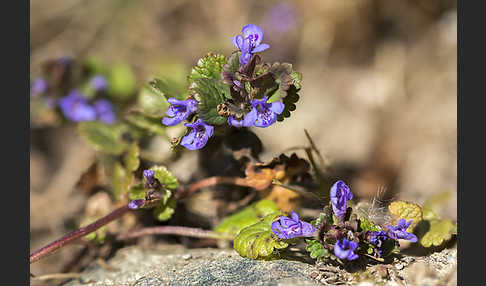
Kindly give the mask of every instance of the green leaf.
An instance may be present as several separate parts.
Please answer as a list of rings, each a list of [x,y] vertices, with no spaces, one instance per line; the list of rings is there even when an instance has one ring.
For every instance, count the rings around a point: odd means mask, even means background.
[[[164,116],[165,111],[169,108],[169,104],[164,94],[160,90],[156,89],[151,86],[144,86],[140,91],[138,97],[138,106],[140,107],[140,111],[146,115],[151,117],[155,117],[159,118]]]
[[[165,167],[163,166],[154,166],[150,169],[154,171],[154,178],[155,178],[167,189],[172,190],[176,190],[179,186],[177,178]]]
[[[403,201],[393,201],[388,207],[388,209],[394,218],[395,224],[398,220],[403,219],[407,221],[412,220],[413,221],[407,230],[408,232],[412,232],[415,227],[422,219],[422,210],[420,206],[414,203]]]
[[[174,82],[167,79],[164,79],[164,80],[156,78],[149,82],[149,86],[152,92],[160,96],[162,96],[166,99],[173,97],[179,100],[184,100],[186,96],[182,93]]]
[[[240,66],[240,58],[241,52],[239,51],[234,53],[233,53],[228,60],[223,66],[222,68],[223,72],[230,72],[234,74],[235,73],[239,70]]]
[[[277,100],[272,100],[272,96],[279,90],[279,83],[275,79],[272,73],[268,72],[255,78],[250,82],[251,88],[251,92],[252,98],[260,99],[266,96],[270,96],[268,102],[273,102]]]
[[[315,240],[306,240],[306,246],[305,250],[310,253],[311,258],[319,260],[321,259],[330,257],[331,254],[319,241]]]
[[[225,94],[230,95],[229,86],[218,81],[214,79],[205,78],[201,78],[195,80],[191,88],[195,93],[195,98],[199,101],[198,108],[198,114],[201,119],[206,123],[212,125],[220,125],[226,123],[227,119],[224,117],[218,114],[217,106],[224,102]]]
[[[271,223],[276,220],[282,215],[285,215],[281,212],[276,212],[266,216],[259,222],[244,228],[240,231],[234,240],[233,245],[234,249],[243,257],[254,259],[270,259],[274,257],[273,253],[274,249],[282,249],[287,247],[288,243],[284,241],[276,239],[271,230]]]
[[[121,200],[125,195],[129,193],[131,184],[133,183],[134,178],[132,174],[125,169],[119,161],[116,161],[113,166],[112,180],[113,194],[115,201]]]
[[[142,183],[138,183],[140,184],[135,185],[130,188],[129,194],[129,198],[130,200],[145,199],[146,191],[147,191],[144,187]]]
[[[171,217],[175,211],[176,205],[176,200],[174,197],[170,197],[166,202],[162,202],[156,206],[153,213],[156,219],[160,221],[165,221],[171,218]]]
[[[220,78],[220,74],[223,70],[223,66],[226,62],[225,55],[208,53],[205,57],[199,59],[195,67],[191,71],[189,76],[189,80],[190,84],[201,78],[207,78],[219,80]]]
[[[134,94],[136,87],[136,79],[134,74],[132,70],[129,66],[125,65],[116,65],[110,69],[108,76],[108,90],[110,95],[116,100],[126,101]]]
[[[140,152],[137,141],[134,141],[128,148],[127,152],[123,158],[125,166],[128,171],[132,172],[138,169],[140,162],[139,158]]]
[[[136,111],[132,111],[125,116],[125,119],[130,123],[138,128],[142,129],[152,134],[155,134],[160,135],[167,138],[167,134],[165,130],[165,126],[163,125],[162,124],[160,119],[158,119],[146,116],[141,113]]]
[[[271,200],[260,200],[227,217],[223,220],[215,227],[215,231],[219,233],[225,233],[235,235],[242,229],[258,222],[265,216],[278,210],[277,206],[275,202]]]
[[[288,63],[280,63],[276,62],[268,68],[268,72],[272,74],[279,86],[278,90],[269,98],[269,102],[274,102],[284,98],[288,96],[288,92],[293,85],[296,91],[297,92],[301,87],[301,81],[302,77],[300,73],[293,71],[292,65]]]
[[[85,121],[78,124],[78,130],[82,137],[89,143],[97,150],[110,154],[118,155],[122,153],[126,148],[127,144],[123,142],[121,136],[124,129],[124,126],[117,124],[109,125],[96,121]]]
[[[318,218],[315,220],[311,221],[311,224],[317,228],[319,228],[322,224],[324,221],[328,224],[326,225],[331,225],[333,222],[331,206],[327,205],[323,208],[323,212],[320,213]]]
[[[453,234],[457,231],[455,224],[453,224],[451,220],[445,219],[443,220],[433,220],[429,221],[430,223],[430,227],[428,231],[419,240],[421,245],[425,247],[439,246],[443,243],[451,238]]]
[[[366,218],[362,217],[360,218],[359,219],[359,226],[362,232],[363,231],[378,231],[382,230],[380,226],[375,224],[371,221]]]

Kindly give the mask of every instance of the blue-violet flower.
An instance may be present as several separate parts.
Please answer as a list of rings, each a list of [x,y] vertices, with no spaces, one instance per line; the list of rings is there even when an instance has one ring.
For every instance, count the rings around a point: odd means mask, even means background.
[[[253,126],[257,118],[257,111],[256,109],[252,107],[252,110],[248,113],[240,120],[235,119],[235,117],[233,116],[228,118],[228,124],[233,126],[236,127],[248,127]]]
[[[193,128],[187,136],[183,137],[180,144],[186,148],[190,150],[196,150],[204,147],[209,139],[212,135],[214,130],[214,127],[205,123],[201,119],[197,119],[194,123],[185,123],[184,126]]]
[[[142,206],[145,202],[145,200],[143,199],[138,199],[134,200],[131,200],[128,205],[129,208],[133,210],[137,209]]]
[[[66,96],[60,99],[59,99],[58,103],[65,117],[72,121],[77,122],[95,120],[96,118],[96,112],[94,108],[88,104],[86,99],[78,90],[73,90]]]
[[[355,251],[358,246],[359,245],[357,243],[353,241],[349,241],[345,238],[344,237],[342,241],[337,241],[335,245],[334,246],[334,253],[338,258],[343,259],[350,260],[354,260],[358,258],[358,255],[354,253],[354,249]]]
[[[345,215],[347,207],[347,201],[352,199],[353,195],[349,188],[343,181],[339,180],[331,187],[330,192],[330,201],[331,201],[334,214],[338,217],[339,221],[343,219]]]
[[[39,78],[35,80],[34,81],[31,85],[31,89],[30,94],[32,96],[36,96],[45,92],[46,92],[47,88],[47,83],[43,78]]]
[[[387,240],[389,239],[385,231],[374,231],[376,232],[371,232],[369,238],[370,243],[374,245],[376,248],[378,252],[378,257],[382,257],[384,247],[383,243]]]
[[[106,79],[104,76],[98,75],[91,78],[90,83],[91,86],[94,90],[99,91],[104,90],[106,89],[108,84]]]
[[[390,238],[395,239],[401,239],[408,240],[412,242],[416,242],[418,241],[417,237],[413,234],[406,231],[412,222],[412,220],[411,220],[407,223],[405,219],[400,219],[397,224],[397,226],[395,226],[389,225],[387,234]]]
[[[271,125],[277,120],[277,116],[283,112],[285,105],[280,101],[273,102],[271,103],[267,103],[267,95],[261,100],[252,100],[253,109],[256,110],[257,114],[254,126],[263,128]]]
[[[254,53],[263,51],[271,47],[267,44],[263,44],[261,43],[263,36],[263,30],[259,26],[252,24],[247,24],[242,29],[243,36],[239,35],[232,38],[232,43],[242,52],[240,58],[240,64],[243,66],[249,63],[251,57]]]
[[[278,237],[284,239],[290,239],[296,237],[311,237],[316,230],[316,228],[309,223],[299,220],[298,214],[291,210],[291,217],[281,216],[280,220],[274,221],[271,225],[271,229],[274,234]]]
[[[147,182],[150,187],[154,187],[154,186],[156,182],[154,176],[154,171],[149,169],[143,171],[143,175],[145,178]]]
[[[111,102],[105,99],[99,99],[93,103],[93,106],[96,112],[97,119],[107,124],[113,124],[116,120],[116,116],[113,110],[113,106],[112,106]]]
[[[171,105],[165,113],[170,117],[164,117],[162,121],[163,125],[171,126],[176,125],[188,118],[191,114],[197,111],[197,106],[198,102],[192,99],[184,100],[180,101],[175,98],[169,98],[168,101]]]

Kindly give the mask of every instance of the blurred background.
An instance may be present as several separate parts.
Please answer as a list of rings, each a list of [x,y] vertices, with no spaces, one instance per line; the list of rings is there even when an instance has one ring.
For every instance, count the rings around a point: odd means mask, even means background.
[[[250,23],[260,25],[264,30],[263,42],[270,44],[271,48],[261,54],[265,61],[285,61],[293,64],[294,69],[303,74],[303,88],[299,93],[301,97],[291,118],[264,129],[257,128],[253,130],[261,139],[265,148],[261,158],[265,162],[287,149],[307,144],[303,128],[308,130],[316,145],[360,197],[371,198],[382,186],[392,192],[393,197],[422,203],[433,194],[449,190],[453,195],[439,215],[456,220],[457,140],[457,3],[453,0],[372,0],[346,1],[324,0],[289,1],[235,1],[213,0],[200,1],[58,0],[30,0],[30,57],[31,80],[40,74],[42,63],[50,59],[68,56],[75,58],[94,57],[107,64],[125,64],[132,67],[138,87],[155,77],[185,77],[200,57],[211,51],[229,55],[235,49],[230,39],[240,32],[243,25]],[[31,252],[74,228],[77,215],[84,211],[87,198],[80,190],[79,179],[93,163],[95,151],[77,136],[73,126],[63,126],[59,128],[36,128],[31,130],[30,192]],[[74,245],[31,267],[33,273],[63,272],[80,248]],[[169,166],[178,175],[187,179],[187,167],[190,163]],[[161,144],[161,157],[170,152],[168,144]],[[194,159],[194,155],[187,154],[187,163]]]

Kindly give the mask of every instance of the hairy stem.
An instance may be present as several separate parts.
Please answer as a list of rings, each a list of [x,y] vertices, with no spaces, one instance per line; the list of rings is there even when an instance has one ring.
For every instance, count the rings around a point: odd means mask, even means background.
[[[152,227],[144,228],[137,230],[129,232],[123,233],[117,236],[117,240],[123,240],[143,236],[147,235],[160,234],[167,234],[183,236],[202,238],[209,238],[231,240],[235,238],[230,235],[223,234],[212,231],[205,230],[197,228],[193,228],[180,226],[159,226],[157,227]]]
[[[45,246],[30,255],[30,264],[34,263],[42,258],[51,254],[55,251],[64,246],[71,243],[77,239],[86,235],[94,231],[116,219],[120,217],[128,211],[131,210],[126,206],[122,206],[104,217],[84,227],[78,229]]]
[[[216,176],[212,177],[206,178],[195,183],[191,185],[186,189],[180,193],[179,192],[178,198],[180,199],[185,198],[189,196],[193,193],[203,188],[219,184],[223,184],[236,185],[240,186],[247,187],[249,186],[244,178],[236,177],[225,177]]]

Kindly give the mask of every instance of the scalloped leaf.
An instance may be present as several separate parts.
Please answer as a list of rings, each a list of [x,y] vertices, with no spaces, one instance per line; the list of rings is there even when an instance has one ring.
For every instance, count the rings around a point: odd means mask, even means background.
[[[123,158],[126,169],[130,172],[137,170],[140,164],[139,156],[140,154],[139,146],[137,141],[134,141],[128,148],[127,152],[124,156]]]
[[[277,205],[274,201],[268,200],[260,200],[227,217],[223,220],[215,227],[215,231],[219,233],[225,233],[235,235],[242,229],[253,224],[257,223],[262,218],[267,215],[278,211]]]
[[[97,121],[87,121],[78,123],[78,131],[85,140],[97,150],[106,153],[115,155],[119,155],[126,149],[127,145],[122,139],[122,134],[124,130],[123,126],[119,124],[108,125]]]
[[[169,106],[169,104],[165,95],[160,89],[157,89],[150,85],[147,85],[142,87],[138,95],[138,106],[140,107],[140,111],[147,116],[159,118],[164,117],[165,113]]]
[[[301,74],[293,70],[292,64],[288,63],[281,63],[275,62],[268,68],[268,72],[272,74],[275,80],[278,85],[278,89],[273,93],[269,99],[269,102],[274,102],[284,98],[288,96],[291,88],[293,85],[297,93],[301,87],[301,82],[302,76]]]
[[[240,231],[234,240],[233,245],[234,249],[243,257],[254,259],[270,259],[274,258],[274,250],[286,248],[289,244],[287,242],[277,239],[273,234],[271,230],[271,223],[280,217],[280,216],[285,214],[281,212],[276,212],[266,216],[259,222],[244,228]]]
[[[311,258],[319,260],[330,257],[331,254],[328,249],[324,248],[324,247],[319,241],[315,240],[306,240],[306,246],[305,250],[310,253]]]
[[[223,69],[223,66],[227,61],[225,56],[221,54],[215,54],[209,53],[204,57],[199,59],[195,67],[191,71],[189,77],[189,81],[191,85],[196,79],[205,78],[209,78],[218,80],[220,79],[220,75]]]
[[[154,78],[154,79],[150,81],[148,85],[153,93],[162,96],[166,99],[173,97],[179,100],[183,100],[185,99],[185,95],[176,87],[178,85],[174,83],[174,82],[167,79],[162,79]]]
[[[167,189],[172,190],[176,190],[179,186],[178,180],[177,179],[166,167],[162,166],[154,166],[150,169],[154,171],[154,178],[155,178]]]
[[[130,200],[145,199],[147,190],[144,188],[143,183],[138,183],[140,184],[135,185],[130,188],[129,194],[129,198]]]
[[[408,223],[409,219],[413,221],[407,230],[408,232],[412,232],[415,227],[423,218],[422,208],[417,204],[409,202],[403,201],[393,201],[388,207],[388,209],[394,218],[395,225],[400,219],[405,219]]]
[[[282,113],[278,115],[277,119],[278,121],[282,121],[286,118],[290,117],[292,110],[293,112],[296,108],[295,102],[296,104],[300,98],[300,96],[296,93],[298,92],[297,88],[293,85],[291,85],[289,89],[288,91],[287,89],[287,96],[285,96],[282,100],[283,104],[284,103],[285,107]]]
[[[176,200],[175,198],[170,196],[171,195],[164,196],[164,201],[157,205],[153,213],[155,218],[160,221],[165,221],[171,218],[174,212],[175,212],[176,204]],[[168,198],[167,201],[165,198]]]
[[[240,57],[241,53],[239,50],[238,52],[234,52],[229,58],[225,64],[223,65],[222,70],[224,72],[230,72],[234,74],[235,73],[239,70],[240,66]]]
[[[227,119],[224,117],[218,114],[217,106],[225,101],[225,97],[230,96],[230,91],[229,86],[217,80],[208,78],[200,78],[195,80],[191,86],[191,90],[195,92],[195,98],[199,101],[198,108],[197,112],[200,118],[206,123],[212,125],[220,125],[226,123]]]
[[[162,126],[161,120],[146,116],[141,113],[136,111],[132,111],[125,116],[125,119],[131,124],[136,127],[152,134],[162,135],[160,136],[168,137],[163,124]]]
[[[443,243],[451,238],[453,234],[457,232],[456,226],[451,220],[446,219],[442,220],[433,220],[429,221],[430,223],[430,227],[423,237],[420,238],[420,244],[425,247],[439,246]]]

